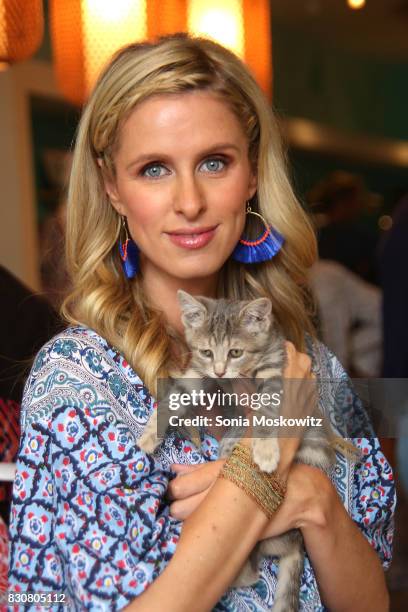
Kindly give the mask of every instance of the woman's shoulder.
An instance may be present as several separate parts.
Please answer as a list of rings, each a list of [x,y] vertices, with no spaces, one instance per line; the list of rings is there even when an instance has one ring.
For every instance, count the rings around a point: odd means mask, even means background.
[[[49,340],[40,350],[35,359],[25,387],[22,406],[22,411],[26,416],[33,415],[48,417],[60,405],[81,406],[108,406],[125,416],[131,411],[133,423],[134,418],[143,421],[152,408],[153,399],[138,376],[126,361],[123,355],[96,331],[84,326],[76,326],[67,328]]]
[[[44,359],[52,355],[67,359],[73,359],[76,351],[93,347],[100,352],[106,351],[110,348],[107,340],[91,328],[80,325],[75,326],[70,326],[65,328],[47,341],[38,352],[34,362],[37,366],[43,363]]]
[[[96,377],[100,376],[104,367],[109,362],[110,366],[126,377],[137,376],[131,369],[122,353],[102,336],[94,330],[85,326],[79,325],[77,326],[69,326],[54,336],[44,344],[38,352],[33,362],[29,380],[44,374],[52,369],[73,370],[79,371],[81,369]]]

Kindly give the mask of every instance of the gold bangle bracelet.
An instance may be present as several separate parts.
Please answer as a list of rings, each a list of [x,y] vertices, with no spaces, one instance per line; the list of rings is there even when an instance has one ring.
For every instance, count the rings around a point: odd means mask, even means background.
[[[250,465],[261,473],[263,477],[270,481],[276,491],[283,497],[286,493],[286,483],[276,472],[270,473],[262,471],[259,467],[254,461],[252,457],[251,449],[247,446],[237,443],[234,448],[235,454],[238,456],[249,465]]]
[[[231,481],[243,490],[252,498],[263,511],[270,520],[283,501],[286,490],[286,486],[282,480],[275,474],[270,474],[261,471],[252,459],[251,450],[243,445],[237,444],[228,458],[218,476],[227,479]]]

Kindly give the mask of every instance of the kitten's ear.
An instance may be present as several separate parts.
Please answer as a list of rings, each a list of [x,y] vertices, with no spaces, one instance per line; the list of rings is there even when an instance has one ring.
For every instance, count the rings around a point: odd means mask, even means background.
[[[250,302],[244,306],[239,313],[240,323],[247,331],[256,333],[262,331],[267,331],[270,325],[272,317],[271,316],[272,306],[271,301],[267,298],[260,298]]]
[[[182,290],[178,290],[177,295],[181,309],[181,318],[183,325],[193,328],[201,327],[208,313],[204,304],[188,293]]]

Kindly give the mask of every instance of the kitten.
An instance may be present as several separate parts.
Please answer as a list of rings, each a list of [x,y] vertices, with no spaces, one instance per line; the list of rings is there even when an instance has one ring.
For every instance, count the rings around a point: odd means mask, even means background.
[[[180,377],[191,378],[204,377],[233,379],[238,378],[258,378],[281,381],[286,359],[285,340],[278,326],[273,319],[270,299],[264,298],[248,301],[215,300],[203,297],[194,297],[180,290],[178,296],[181,308],[186,341],[191,351],[190,367],[183,374],[175,373]],[[280,556],[278,580],[273,610],[288,612],[299,610],[299,592],[304,562],[303,540],[299,529],[292,529],[283,535],[258,542],[232,586],[240,587],[252,585],[259,579],[260,565],[264,556]],[[312,439],[305,429],[301,445],[294,459],[328,471],[336,459],[328,438]],[[252,439],[252,457],[262,471],[273,472],[279,463],[279,446],[277,436],[271,437],[271,427],[261,427],[255,431],[257,436]],[[160,441],[157,437],[157,415],[155,411],[138,443],[146,451],[151,453]],[[224,436],[219,445],[219,457],[229,457],[238,438]],[[268,407],[261,411],[267,416],[277,416],[276,409]]]

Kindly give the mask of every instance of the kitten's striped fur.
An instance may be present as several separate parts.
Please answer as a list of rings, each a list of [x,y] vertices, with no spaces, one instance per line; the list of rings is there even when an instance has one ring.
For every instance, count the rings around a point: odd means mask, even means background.
[[[191,352],[190,367],[182,374],[186,378],[209,377],[221,378],[256,378],[281,380],[286,357],[284,338],[278,327],[273,321],[270,299],[265,298],[249,301],[216,300],[202,297],[194,297],[183,291],[178,291],[186,340]],[[295,612],[299,606],[299,593],[304,561],[303,539],[299,530],[294,529],[282,535],[258,542],[232,586],[248,586],[258,581],[261,561],[266,556],[276,556],[280,558],[278,581],[273,608],[275,612]],[[296,456],[296,460],[315,466],[327,471],[335,460],[334,452],[327,438],[310,439],[305,431],[302,443]],[[254,460],[262,470],[270,472],[276,469],[279,461],[279,448],[277,436],[271,437],[269,428],[260,427],[252,443],[252,452]],[[153,450],[158,442],[155,436],[153,417],[139,442],[145,450]],[[237,441],[236,437],[224,437],[220,443],[220,457],[228,457]],[[276,416],[276,409],[268,409],[262,410],[268,416]]]

